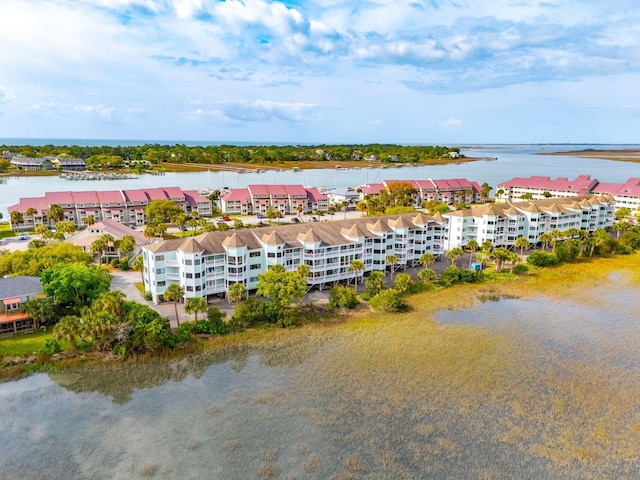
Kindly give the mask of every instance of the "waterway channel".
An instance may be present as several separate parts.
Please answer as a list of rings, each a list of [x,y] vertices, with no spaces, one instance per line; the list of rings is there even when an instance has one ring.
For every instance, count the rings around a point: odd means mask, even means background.
[[[167,173],[163,175],[140,175],[134,179],[121,180],[71,181],[56,177],[10,177],[6,184],[0,184],[0,211],[7,219],[7,207],[18,202],[21,197],[39,197],[50,191],[73,191],[131,189],[178,186],[184,189],[219,188],[227,187],[234,188],[245,187],[250,184],[300,184],[311,186],[344,189],[368,183],[374,183],[389,179],[429,179],[464,178],[481,184],[485,182],[492,186],[515,177],[527,177],[533,175],[574,178],[583,173],[604,182],[624,183],[628,178],[640,176],[640,166],[636,163],[611,161],[571,156],[545,156],[538,153],[581,150],[588,148],[602,149],[621,148],[620,146],[592,145],[532,145],[512,146],[496,146],[462,151],[466,156],[491,160],[455,163],[442,166],[428,166],[395,168],[327,169],[299,171],[288,171],[266,170],[259,173],[215,172],[179,173]]]
[[[588,306],[569,299],[502,300],[471,303],[465,310],[439,312],[433,327],[430,319],[404,316],[364,325],[314,331],[287,344],[217,356],[200,356],[178,361],[103,368],[69,374],[38,375],[0,385],[0,478],[41,479],[266,479],[441,479],[514,478],[531,479],[636,478],[640,467],[640,366],[637,353],[640,348],[639,300],[627,278],[617,274],[581,296],[591,299]]]

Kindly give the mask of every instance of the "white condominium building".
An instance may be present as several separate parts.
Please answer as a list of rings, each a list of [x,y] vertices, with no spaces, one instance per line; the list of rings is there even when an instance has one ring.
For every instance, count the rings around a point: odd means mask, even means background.
[[[533,244],[540,242],[540,235],[554,230],[565,231],[574,228],[591,232],[599,228],[609,227],[614,223],[615,199],[610,195],[586,195],[582,196],[500,204],[493,204],[442,214],[447,223],[444,235],[444,250],[448,251],[454,248],[465,246],[471,239],[481,244],[489,239],[495,247],[513,247],[517,238],[523,237]]]
[[[234,231],[204,233],[194,237],[164,241],[143,247],[145,289],[151,293],[155,304],[162,301],[166,287],[172,283],[179,283],[185,289],[185,298],[225,294],[230,284],[243,283],[248,290],[256,289],[259,275],[276,263],[294,272],[301,263],[310,266],[310,275],[307,280],[308,286],[321,288],[343,281],[350,281],[364,273],[387,268],[386,257],[393,254],[397,256],[396,268],[416,265],[421,255],[425,253],[442,254],[442,218],[413,213],[383,217],[367,218],[244,229]],[[350,264],[355,258],[364,262],[364,272],[351,271]]]

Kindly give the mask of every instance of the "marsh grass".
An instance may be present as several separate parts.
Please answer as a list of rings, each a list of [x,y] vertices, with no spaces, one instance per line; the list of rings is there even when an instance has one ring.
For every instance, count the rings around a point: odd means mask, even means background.
[[[620,301],[618,290],[636,292],[640,281],[640,255],[585,261],[555,269],[536,270],[530,275],[427,291],[407,298],[412,310],[404,314],[361,313],[347,320],[321,322],[295,329],[254,330],[201,342],[195,354],[79,368],[79,375],[65,387],[76,392],[102,392],[112,396],[116,403],[127,403],[134,389],[150,388],[191,376],[190,383],[204,376],[211,365],[224,363],[236,373],[254,369],[267,376],[262,388],[237,385],[227,399],[206,397],[192,418],[205,432],[193,433],[190,424],[171,431],[196,458],[210,447],[239,478],[485,478],[636,478],[640,467],[640,364],[634,355],[640,347],[638,327],[612,336],[607,328],[597,331],[590,323],[566,319],[562,309],[577,305],[616,315],[633,313],[607,308],[612,299]],[[563,327],[550,345],[533,336],[519,323],[506,320],[499,326],[472,322],[486,307],[499,316],[515,298],[551,304],[547,325]],[[455,312],[457,324],[438,324],[435,319],[443,310]],[[29,405],[15,405],[6,415],[18,414]],[[170,464],[154,467],[164,474]],[[204,443],[190,448],[195,437]],[[604,326],[613,321],[605,313]],[[483,305],[483,300],[501,300]]]

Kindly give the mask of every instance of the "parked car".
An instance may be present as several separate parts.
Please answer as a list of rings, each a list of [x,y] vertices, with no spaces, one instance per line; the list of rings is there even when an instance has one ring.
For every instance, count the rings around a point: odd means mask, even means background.
[[[297,217],[293,217],[295,218],[292,218],[292,222],[297,223],[301,222],[299,221],[301,220]]]
[[[264,219],[265,217],[265,215],[261,213],[258,213],[257,216],[258,219]]]
[[[225,215],[223,217],[222,215],[222,220],[225,221],[229,221],[231,220],[229,216]]]
[[[318,218],[314,216],[312,218],[311,216],[311,221],[314,222],[318,222]]]
[[[26,240],[28,239],[28,235],[25,233],[20,233],[18,238],[20,239],[18,240]]]

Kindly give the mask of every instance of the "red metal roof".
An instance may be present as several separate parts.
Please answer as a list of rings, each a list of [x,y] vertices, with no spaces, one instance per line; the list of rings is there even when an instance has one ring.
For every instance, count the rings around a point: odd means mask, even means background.
[[[74,204],[73,194],[70,190],[65,192],[49,192],[45,193],[45,200],[48,205],[58,204],[56,205],[70,204]]]
[[[591,180],[589,175],[580,175],[574,181],[567,178],[558,178],[553,181],[550,177],[538,176],[534,176],[527,178],[514,178],[497,186],[500,188],[509,187],[534,188],[548,190],[565,191],[574,192],[579,195],[588,193],[598,184],[597,180]]]
[[[86,204],[93,203],[91,204],[99,203],[98,195],[96,191],[86,191],[84,192],[73,192],[72,195],[73,199],[76,204]]]
[[[221,196],[224,201],[248,201],[251,197],[249,189],[230,189],[229,191]]]
[[[148,198],[144,190],[122,190],[123,193],[128,202],[148,202]]]
[[[121,191],[115,190],[110,191],[96,191],[100,203],[124,203],[125,199]]]
[[[640,178],[636,177],[630,179],[623,184],[609,183],[598,183],[595,188],[594,187],[591,192],[599,194],[609,193],[613,195],[620,196],[640,197]]]
[[[150,201],[151,200],[164,200],[168,198],[166,193],[165,193],[164,189],[160,188],[153,188],[151,189],[145,189],[145,191]]]

